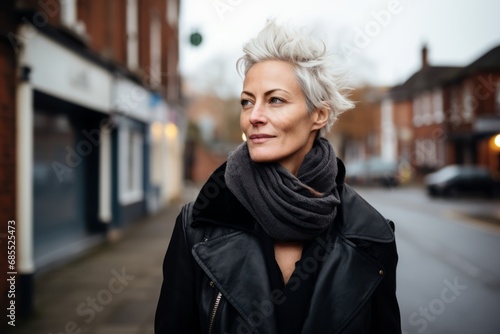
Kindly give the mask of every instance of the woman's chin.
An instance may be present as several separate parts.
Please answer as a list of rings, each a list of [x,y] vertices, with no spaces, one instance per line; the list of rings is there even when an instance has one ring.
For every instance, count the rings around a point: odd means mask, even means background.
[[[277,161],[277,157],[271,154],[262,152],[254,152],[250,151],[250,157],[253,162],[258,163],[271,163]]]

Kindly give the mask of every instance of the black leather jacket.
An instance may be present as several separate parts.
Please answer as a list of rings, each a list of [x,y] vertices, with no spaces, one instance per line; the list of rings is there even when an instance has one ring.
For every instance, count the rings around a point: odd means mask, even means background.
[[[227,188],[224,179],[225,164],[212,174],[202,189],[196,201],[184,207],[177,219],[163,265],[164,280],[156,312],[155,334],[239,333],[256,333],[275,334],[279,333],[273,313],[275,303],[280,301],[279,291],[271,291],[263,252],[256,233],[260,228],[248,212]],[[337,183],[341,200],[334,223],[317,239],[324,249],[314,253],[313,261],[322,261],[322,268],[318,274],[311,300],[309,313],[305,321],[302,332],[309,334],[336,333],[374,333],[389,334],[401,332],[399,308],[396,297],[396,267],[398,259],[392,223],[387,220],[347,185],[343,183],[345,168],[338,159],[339,171]]]

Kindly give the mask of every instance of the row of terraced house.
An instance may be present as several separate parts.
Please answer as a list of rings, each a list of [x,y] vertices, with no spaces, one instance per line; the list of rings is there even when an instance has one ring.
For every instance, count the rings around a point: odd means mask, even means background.
[[[434,66],[428,63],[428,51],[426,47],[422,48],[421,57],[421,68],[401,84],[390,88],[378,87],[366,87],[355,90],[353,96],[359,102],[354,110],[341,116],[341,121],[336,124],[332,140],[340,147],[339,152],[347,162],[379,157],[386,161],[395,163],[399,166],[397,177],[403,182],[420,182],[424,175],[451,164],[483,166],[488,169],[494,177],[500,178],[500,46],[496,46],[466,66]]]
[[[8,298],[7,268],[16,273],[16,307],[18,314],[29,313],[34,294],[33,287],[34,275],[77,256],[106,239],[119,237],[128,224],[157,211],[181,194],[182,188],[182,162],[184,117],[180,77],[178,72],[179,50],[178,26],[179,0],[2,0],[0,4],[0,161],[0,227],[1,307],[4,311],[14,299]],[[15,237],[15,256],[7,257],[11,235]],[[14,266],[8,263],[13,258]]]
[[[471,63],[464,67],[432,66],[427,62],[427,48],[422,49],[422,68],[402,84],[392,88],[388,96],[383,100],[381,114],[382,154],[401,163],[409,162],[414,169],[416,177],[450,164],[466,164],[483,166],[490,170],[493,175],[500,177],[500,149],[497,136],[500,135],[500,45],[490,50]]]

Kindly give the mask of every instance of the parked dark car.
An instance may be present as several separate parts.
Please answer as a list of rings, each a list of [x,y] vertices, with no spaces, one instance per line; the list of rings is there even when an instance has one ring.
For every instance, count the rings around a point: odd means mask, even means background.
[[[494,179],[489,171],[485,168],[467,165],[449,165],[433,173],[428,174],[425,178],[425,182],[428,194],[431,196],[449,196],[463,194],[463,195],[478,194],[482,194],[491,197],[495,195],[498,182]]]
[[[399,185],[398,170],[397,162],[383,160],[382,158],[377,157],[346,164],[346,182],[352,185],[372,185],[378,186],[393,187]]]

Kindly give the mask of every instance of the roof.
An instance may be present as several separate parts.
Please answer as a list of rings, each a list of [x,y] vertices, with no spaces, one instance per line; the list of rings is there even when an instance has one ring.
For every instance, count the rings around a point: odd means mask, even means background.
[[[459,79],[479,72],[490,71],[500,71],[500,45],[499,45],[489,51],[467,66],[461,70],[456,79]]]
[[[393,87],[389,93],[390,97],[396,100],[400,100],[409,98],[414,94],[421,91],[462,79],[479,72],[496,71],[500,71],[500,45],[495,47],[470,64],[464,67],[438,66],[429,66],[420,70],[415,73],[404,83]]]
[[[454,77],[463,69],[462,67],[440,66],[428,66],[423,68],[415,73],[402,84],[394,87],[390,90],[390,96],[397,100],[408,98],[415,93],[421,91],[435,87],[449,80]]]

